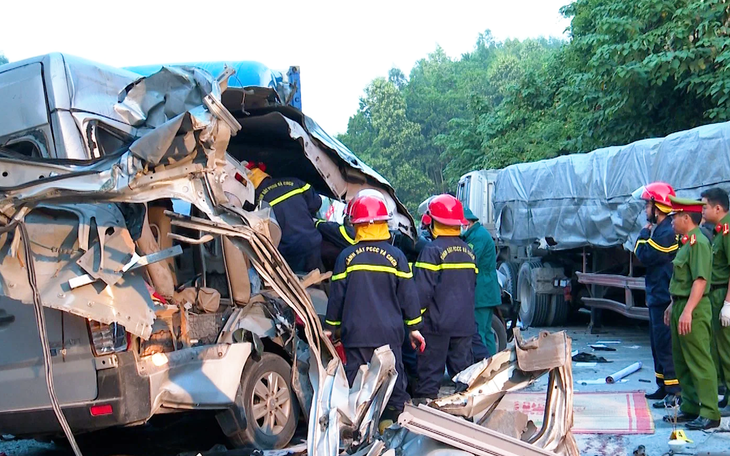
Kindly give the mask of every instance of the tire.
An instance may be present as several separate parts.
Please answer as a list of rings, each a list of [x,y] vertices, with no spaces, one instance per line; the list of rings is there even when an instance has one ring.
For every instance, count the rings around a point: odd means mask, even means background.
[[[545,324],[549,315],[551,295],[537,294],[534,289],[532,282],[532,277],[531,270],[542,267],[540,261],[524,262],[520,269],[518,277],[518,295],[520,303],[519,317],[525,327],[529,327],[540,326]]]
[[[495,343],[497,348],[497,352],[500,352],[506,349],[507,345],[507,331],[504,323],[497,315],[493,315],[491,325],[493,334],[495,338]]]
[[[513,301],[517,299],[518,284],[519,270],[519,264],[514,262],[503,262],[498,265],[498,270],[507,277],[507,282],[505,286],[505,290],[511,294]]]
[[[547,326],[564,326],[567,322],[569,317],[570,309],[569,303],[566,303],[563,297],[559,295],[552,295],[550,298],[550,305],[549,314],[545,324]]]
[[[244,368],[238,393],[236,399],[236,407],[241,408],[247,423],[246,428],[228,436],[232,445],[236,447],[255,447],[263,450],[282,449],[290,442],[296,430],[299,417],[299,406],[291,385],[291,366],[280,356],[270,353],[264,353],[259,361],[249,360]],[[271,394],[275,402],[266,402],[266,396]],[[270,428],[272,423],[269,419],[273,420],[273,429]]]

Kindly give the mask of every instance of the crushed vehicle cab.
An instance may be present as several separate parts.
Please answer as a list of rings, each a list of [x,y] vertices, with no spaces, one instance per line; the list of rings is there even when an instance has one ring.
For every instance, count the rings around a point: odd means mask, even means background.
[[[144,423],[156,414],[213,409],[224,432],[234,444],[280,449],[290,441],[301,415],[310,422],[308,446],[316,454],[336,454],[329,443],[347,425],[367,439],[372,420],[382,409],[394,371],[392,352],[377,352],[377,364],[360,379],[361,392],[344,405],[334,406],[345,375],[332,345],[323,334],[318,315],[325,312],[326,297],[311,287],[324,279],[318,273],[297,277],[275,250],[280,232],[270,208],[254,207],[254,189],[243,164],[248,161],[265,161],[272,176],[294,176],[311,184],[320,194],[343,202],[365,187],[382,191],[395,215],[391,228],[414,237],[414,223],[388,183],[298,109],[284,105],[274,87],[228,87],[229,68],[214,76],[197,67],[164,67],[147,77],[61,54],[52,54],[0,67],[0,246],[0,433],[33,437],[62,433],[49,393],[49,383],[72,431],[79,432]],[[323,416],[342,424],[323,429],[316,424]],[[52,369],[51,382],[43,372]]]

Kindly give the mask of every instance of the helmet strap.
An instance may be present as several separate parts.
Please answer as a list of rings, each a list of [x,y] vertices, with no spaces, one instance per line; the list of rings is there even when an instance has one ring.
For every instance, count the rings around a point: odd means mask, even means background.
[[[658,210],[655,204],[656,203],[652,203],[652,209],[651,214],[648,221],[653,224],[657,224],[658,220],[657,214],[657,210]]]

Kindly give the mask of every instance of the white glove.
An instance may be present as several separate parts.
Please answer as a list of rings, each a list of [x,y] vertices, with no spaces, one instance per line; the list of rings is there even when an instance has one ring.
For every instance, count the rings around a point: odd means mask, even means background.
[[[726,300],[720,312],[720,320],[722,327],[726,327],[730,326],[730,301]]]

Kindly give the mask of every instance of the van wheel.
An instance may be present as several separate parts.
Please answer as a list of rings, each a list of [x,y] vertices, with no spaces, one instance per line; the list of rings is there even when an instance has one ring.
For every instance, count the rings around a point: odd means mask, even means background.
[[[249,360],[243,372],[239,389],[236,399],[236,407],[241,408],[246,419],[246,428],[228,436],[230,443],[236,447],[254,447],[266,450],[284,448],[290,441],[296,430],[299,417],[299,406],[291,385],[291,366],[280,356],[270,353],[263,353],[259,362]]]
[[[546,321],[549,315],[551,295],[541,294],[537,294],[532,283],[532,270],[542,267],[541,262],[537,261],[523,263],[520,269],[518,279],[518,294],[520,302],[519,317],[525,328],[543,325]]]
[[[506,349],[507,343],[507,333],[504,322],[496,315],[492,315],[492,321],[491,326],[497,349],[497,352],[500,352]]]

